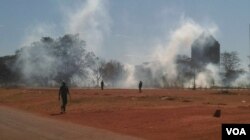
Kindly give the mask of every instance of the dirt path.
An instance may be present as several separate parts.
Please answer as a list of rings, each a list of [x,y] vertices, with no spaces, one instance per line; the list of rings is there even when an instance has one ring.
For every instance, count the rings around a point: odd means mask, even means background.
[[[25,139],[48,140],[70,140],[68,139],[77,140],[115,140],[139,140],[136,138],[119,134],[115,134],[115,133],[104,130],[88,127],[84,127],[79,125],[73,124],[66,122],[58,121],[46,118],[39,117],[29,113],[14,109],[0,106],[0,140],[10,140]]]

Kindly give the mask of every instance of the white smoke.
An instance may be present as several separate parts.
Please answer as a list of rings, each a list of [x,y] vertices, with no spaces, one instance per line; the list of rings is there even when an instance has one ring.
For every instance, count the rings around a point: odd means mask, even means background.
[[[249,82],[250,77],[250,73],[244,73],[242,74],[236,79],[232,82],[232,86],[235,87],[249,88],[250,86],[250,80]]]
[[[211,88],[213,86],[221,86],[222,84],[221,78],[219,74],[220,71],[218,66],[213,64],[209,64],[205,67],[205,71],[199,72],[197,73],[195,78],[196,86],[196,87],[205,88]],[[194,81],[193,79],[191,80],[187,83],[186,84],[185,86],[188,87],[193,87]]]
[[[84,39],[87,43],[87,49],[96,53],[97,54],[99,54],[104,41],[106,36],[109,34],[110,30],[111,19],[108,12],[107,8],[108,4],[108,1],[98,0],[88,0],[84,3],[82,5],[81,3],[79,8],[75,10],[71,9],[67,14],[66,22],[65,27],[65,32],[68,33],[75,34],[79,34],[82,39]]]
[[[68,82],[72,85],[81,86],[85,86],[92,85],[92,75],[91,77],[92,72],[91,65],[95,64],[94,60],[96,58],[94,54],[86,51],[84,47],[84,42],[80,39],[78,35],[67,35],[55,39],[47,37],[44,38],[39,41],[33,43],[29,46],[21,49],[17,54],[17,59],[15,63],[16,70],[21,74],[22,81],[29,85],[38,86],[55,86],[52,83],[64,81]]]
[[[161,65],[165,67],[167,73],[173,78],[175,78],[177,75],[176,70],[175,59],[177,55],[184,51],[188,50],[195,39],[204,31],[200,25],[191,20],[187,20],[186,22],[181,23],[180,27],[179,27],[174,31],[171,32],[169,37],[170,38],[166,39],[166,43],[156,45],[156,49],[154,53],[153,52],[154,59],[155,57],[154,61],[157,61],[161,63]]]
[[[204,32],[208,32],[214,36],[218,29],[216,25],[212,23],[207,26],[203,26],[197,23],[191,19],[186,18],[182,18],[177,28],[171,31],[167,35],[166,39],[161,41],[162,43],[155,44],[155,50],[152,54],[151,59],[151,63],[146,66],[149,68],[152,74],[152,79],[157,80],[156,82],[160,83],[161,86],[165,86],[162,80],[163,76],[167,81],[173,81],[177,78],[178,74],[175,61],[178,54],[183,54],[190,55],[191,45],[196,38]],[[64,29],[64,33],[79,34],[80,38],[87,42],[87,50],[95,52],[98,56],[101,53],[103,44],[105,40],[105,37],[110,33],[111,20],[110,16],[108,12],[108,5],[107,1],[99,0],[88,0],[83,3],[76,9],[70,9],[67,13],[65,18]],[[220,84],[220,79],[216,78],[218,75],[218,69],[211,65],[207,65],[207,71],[197,74],[196,79],[197,84],[204,87],[211,86],[211,81],[214,80],[216,84]],[[26,45],[38,40],[43,36],[53,36],[53,33],[55,26],[50,26],[45,24],[40,26],[36,26],[24,40],[22,45]],[[135,73],[135,66],[127,64],[125,64],[125,68],[128,73],[127,77],[121,85],[128,87],[135,87],[140,79],[136,78]],[[55,71],[50,69],[52,63],[47,63],[54,60],[46,55],[48,52],[42,50],[46,61],[45,60],[46,65],[42,65],[40,69],[44,72],[48,71],[53,72]],[[79,83],[79,87],[87,84],[85,83],[92,83],[94,80],[85,81],[76,74],[71,80],[75,83]],[[33,72],[28,63],[25,64],[24,69],[28,74]],[[29,56],[27,53],[27,63],[29,60]],[[189,83],[185,83],[186,85],[190,85],[191,81]],[[91,75],[92,73],[91,71],[87,72]]]
[[[77,7],[71,6],[73,7],[67,7],[64,5],[62,9],[62,13],[63,23],[44,23],[34,24],[27,28],[23,38],[20,44],[21,47],[28,46],[32,43],[37,41],[46,36],[55,37],[61,36],[65,34],[79,34],[80,38],[87,42],[87,49],[96,53],[96,54],[101,53],[101,51],[105,38],[109,35],[111,23],[111,19],[108,10],[108,1],[98,0],[87,0],[81,3],[77,2]],[[61,32],[61,35],[57,34]],[[63,29],[63,31],[60,30]]]
[[[135,87],[137,85],[137,81],[134,76],[135,70],[135,69],[134,65],[126,64],[124,66],[127,73],[127,77],[126,78],[122,84],[122,87],[131,88],[131,87]]]
[[[31,47],[25,47],[25,49],[22,49],[21,53],[18,54],[18,58],[16,62],[15,67],[19,67],[20,69],[20,73],[21,73],[24,80],[30,81],[31,84],[32,82],[33,76],[42,76],[43,78],[47,78],[47,79],[56,73],[55,64],[56,64],[60,63],[55,61],[57,60],[52,56],[50,54],[46,48],[45,44],[38,42],[34,43],[34,42],[29,46]],[[50,85],[54,85],[54,81],[48,81],[52,84]],[[37,83],[32,84],[35,86],[38,86]],[[35,49],[35,46],[40,46],[39,48],[37,47]]]
[[[182,19],[180,25],[174,30],[170,32],[169,36],[165,39],[164,43],[160,43],[155,45],[155,50],[152,54],[152,62],[148,64],[142,66],[152,75],[143,75],[143,77],[147,77],[151,76],[150,79],[152,83],[149,84],[158,84],[162,87],[164,86],[164,82],[168,81],[168,87],[176,81],[178,74],[176,67],[176,59],[177,55],[182,54],[190,56],[191,46],[195,39],[197,39],[201,34],[208,31],[211,35],[215,35],[218,28],[215,24],[211,24],[211,26],[206,27],[202,26],[191,19]],[[218,83],[220,83],[220,80],[216,78],[219,72],[218,68],[209,64],[207,67],[207,71],[202,73],[197,73],[197,84],[201,86],[211,86],[211,80],[214,79]],[[186,86],[191,85],[191,80],[189,83],[185,83]],[[212,75],[212,79],[208,78]],[[133,78],[133,79],[140,80],[140,79]]]
[[[57,27],[53,24],[43,23],[39,23],[41,24],[38,24],[31,26],[27,28],[23,38],[20,43],[20,47],[23,47],[28,46],[34,42],[39,41],[42,37],[51,36],[55,36],[56,29],[54,28]]]
[[[95,54],[99,54],[106,36],[109,34],[111,20],[110,19],[107,7],[108,5],[108,1],[96,0],[88,0],[78,4],[77,8],[68,7],[68,10],[64,9],[63,13],[64,23],[55,25],[56,24],[41,23],[28,27],[21,43],[21,47],[29,46],[24,49],[18,59],[16,64],[20,69],[20,65],[22,65],[21,72],[26,79],[30,79],[34,76],[48,77],[48,79],[55,76],[58,71],[57,67],[65,65],[62,61],[52,56],[53,52],[46,47],[44,43],[37,44],[41,38],[44,37],[50,37],[55,38],[57,32],[55,31],[61,28],[65,31],[59,31],[63,34],[78,34],[81,40],[86,41],[86,46],[88,52],[91,51],[95,52]],[[85,68],[86,73],[88,73],[90,78],[86,78],[86,76],[81,75],[77,74],[72,76],[70,82],[78,86],[91,86],[93,82],[93,72],[89,69]],[[38,62],[34,62],[34,57],[38,58]],[[55,81],[50,81],[54,86]],[[35,49],[31,46],[36,46],[36,49]],[[81,45],[75,45],[77,46],[84,47]],[[62,28],[57,26],[62,25]],[[83,61],[86,58],[82,57]],[[34,41],[37,43],[33,45]],[[64,44],[60,45],[64,47]],[[74,50],[73,48],[70,50]]]

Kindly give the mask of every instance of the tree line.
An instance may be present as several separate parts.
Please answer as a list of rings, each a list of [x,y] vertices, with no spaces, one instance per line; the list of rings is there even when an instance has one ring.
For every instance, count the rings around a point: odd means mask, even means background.
[[[42,86],[46,87],[53,86],[58,86],[63,80],[72,86],[91,87],[99,86],[100,80],[104,80],[106,85],[114,87],[117,86],[128,77],[128,71],[123,64],[118,61],[114,60],[107,61],[98,57],[92,52],[88,52],[86,49],[86,42],[80,39],[78,35],[67,34],[56,39],[49,37],[42,37],[39,41],[35,42],[16,51],[15,54],[6,56],[0,57],[0,86]],[[135,66],[134,76],[135,80],[142,80],[145,87],[185,87],[185,83],[193,79],[196,73],[193,68],[191,58],[185,55],[178,55],[176,58],[176,70],[178,74],[176,79],[167,79],[168,73],[159,72],[160,74],[156,76],[157,71],[152,72],[152,68],[148,67],[149,63],[145,63],[140,65]],[[242,74],[247,73],[241,67],[241,62],[237,52],[222,52],[220,59],[220,70],[219,74],[224,85],[220,86],[231,86],[231,83]],[[211,79],[211,85],[214,85],[214,79]]]
[[[98,86],[101,79],[102,79],[115,86],[116,81],[120,79],[124,76],[126,72],[123,64],[117,61],[113,60],[107,61],[107,62],[103,59],[99,58],[92,52],[86,51],[86,42],[80,39],[78,35],[67,34],[63,36],[56,39],[49,37],[44,37],[39,41],[35,42],[16,51],[14,55],[0,57],[0,85],[3,86],[56,86],[63,81],[67,82],[72,86]]]

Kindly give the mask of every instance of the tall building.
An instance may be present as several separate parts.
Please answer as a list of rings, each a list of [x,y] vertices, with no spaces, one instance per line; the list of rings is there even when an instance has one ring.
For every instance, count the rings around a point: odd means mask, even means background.
[[[191,57],[193,65],[197,67],[198,68],[202,68],[208,64],[211,63],[217,65],[219,65],[220,61],[220,45],[218,41],[211,35],[208,33],[204,32],[194,41],[191,47]]]

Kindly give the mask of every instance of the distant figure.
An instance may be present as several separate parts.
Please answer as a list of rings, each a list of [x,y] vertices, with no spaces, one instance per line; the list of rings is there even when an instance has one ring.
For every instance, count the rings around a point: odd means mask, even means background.
[[[142,86],[143,84],[141,80],[139,83],[139,91],[141,94],[142,90]]]
[[[71,96],[70,95],[69,90],[65,82],[62,82],[62,84],[59,91],[59,102],[60,100],[60,96],[62,100],[61,99],[62,103],[61,108],[61,113],[65,113],[66,111],[67,99],[67,95]]]
[[[102,79],[101,84],[101,90],[105,89],[104,88],[104,83]]]

